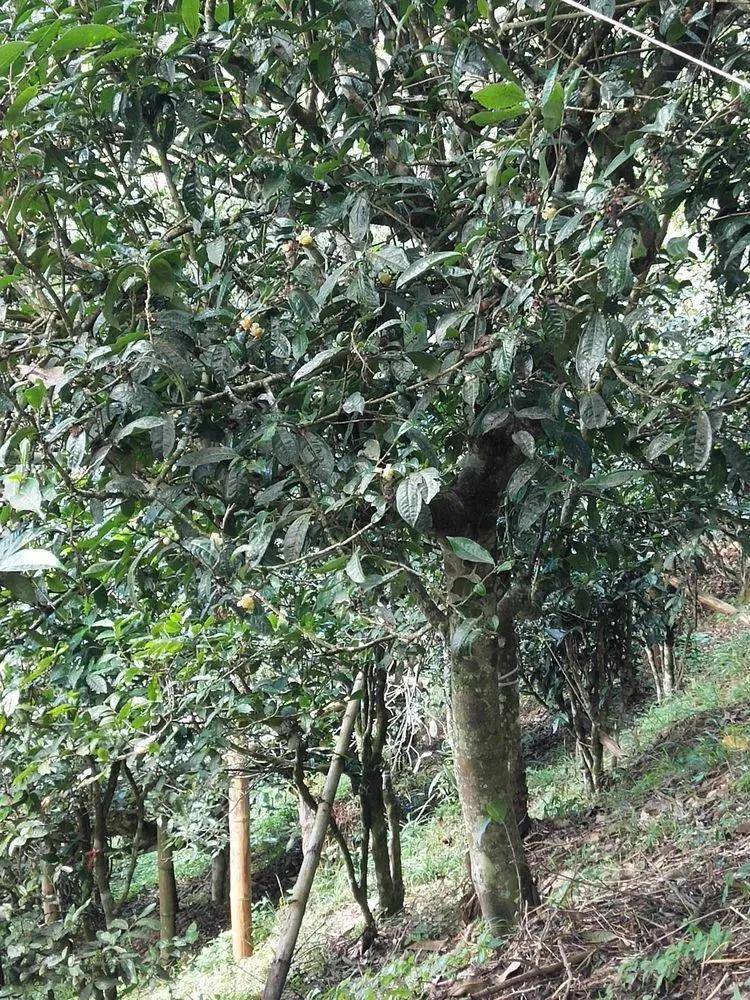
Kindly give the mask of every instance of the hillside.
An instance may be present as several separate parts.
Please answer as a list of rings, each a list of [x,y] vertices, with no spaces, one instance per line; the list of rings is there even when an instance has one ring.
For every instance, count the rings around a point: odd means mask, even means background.
[[[408,824],[404,831],[404,862],[409,890],[404,917],[384,922],[381,936],[363,959],[357,945],[360,923],[334,855],[321,872],[304,927],[288,995],[318,1000],[395,1000],[468,997],[531,1000],[553,997],[628,998],[743,998],[750,992],[750,634],[720,634],[698,633],[684,690],[662,705],[650,704],[621,735],[622,757],[610,771],[606,789],[595,804],[585,801],[574,761],[564,748],[548,748],[545,763],[528,761],[534,823],[526,842],[544,901],[511,938],[494,941],[474,923],[463,923],[468,879],[456,848],[463,836],[455,798],[445,796],[427,819]],[[263,982],[275,926],[269,903],[255,906],[259,946],[254,958],[234,966],[226,933],[207,944],[166,987],[144,990],[138,1000],[252,1000]]]

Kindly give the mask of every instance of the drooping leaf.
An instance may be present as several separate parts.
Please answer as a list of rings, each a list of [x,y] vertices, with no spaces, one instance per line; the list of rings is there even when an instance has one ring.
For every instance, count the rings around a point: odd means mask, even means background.
[[[363,569],[358,550],[352,554],[345,567],[345,571],[351,580],[357,584],[364,584],[366,581],[366,575]]]
[[[646,473],[642,470],[629,469],[631,470],[617,470],[588,479],[583,485],[583,487],[593,487],[599,489],[605,489],[619,487],[638,480],[642,478]]]
[[[697,470],[702,469],[708,461],[713,443],[713,430],[709,416],[704,410],[700,410],[687,428],[683,440],[683,451],[686,463]]]
[[[645,450],[645,456],[648,461],[653,462],[670,448],[678,440],[674,435],[667,433],[661,433],[654,437],[649,443]]]
[[[527,531],[535,525],[549,507],[549,499],[542,493],[530,493],[525,499],[518,517],[518,525],[519,531],[523,532]]]
[[[581,395],[579,402],[579,411],[581,420],[584,427],[588,429],[594,429],[604,427],[608,421],[609,415],[609,410],[604,400],[599,393],[589,392]]]
[[[180,13],[182,21],[188,33],[194,38],[199,32],[201,27],[201,7],[200,0],[181,0],[180,9]]]
[[[585,386],[589,387],[597,374],[606,356],[607,347],[609,336],[609,325],[606,317],[600,313],[595,313],[586,323],[581,334],[576,353],[575,363],[577,372]]]
[[[423,503],[422,487],[418,476],[410,475],[400,482],[396,491],[396,509],[405,522],[412,526],[416,525]]]
[[[42,511],[42,496],[38,480],[33,476],[20,472],[16,472],[4,476],[2,480],[4,488],[2,498],[14,511],[29,511],[41,515]]]
[[[23,41],[9,41],[0,45],[0,73],[4,73],[19,56],[26,51],[28,47],[27,43]]]
[[[546,97],[543,94],[542,108],[544,129],[549,133],[554,133],[560,128],[563,119],[564,105],[564,90],[562,85],[559,81],[555,81]]]
[[[292,562],[298,559],[302,555],[311,519],[310,513],[304,513],[297,517],[289,526],[284,537],[282,545],[282,551],[285,562]]]
[[[198,170],[193,166],[184,176],[182,188],[182,199],[189,214],[194,218],[199,220],[203,218],[205,204],[202,182]]]
[[[630,265],[634,238],[634,232],[631,228],[621,229],[615,238],[606,255],[605,262],[607,270],[609,289],[612,294],[617,295],[631,287],[633,277]]]

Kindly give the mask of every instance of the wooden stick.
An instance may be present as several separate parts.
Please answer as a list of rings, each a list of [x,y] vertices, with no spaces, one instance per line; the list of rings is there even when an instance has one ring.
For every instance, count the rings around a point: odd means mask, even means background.
[[[314,878],[319,862],[329,823],[332,806],[343,769],[344,762],[360,706],[360,696],[364,677],[362,671],[356,677],[342,721],[339,734],[310,836],[307,850],[287,908],[288,916],[277,945],[276,952],[262,995],[262,1000],[280,1000],[288,974]]]
[[[239,755],[232,753],[228,759],[230,771],[229,794],[229,832],[230,904],[233,956],[236,962],[249,957],[253,952],[252,922],[251,867],[249,845],[249,810],[247,777],[238,771],[241,766]]]

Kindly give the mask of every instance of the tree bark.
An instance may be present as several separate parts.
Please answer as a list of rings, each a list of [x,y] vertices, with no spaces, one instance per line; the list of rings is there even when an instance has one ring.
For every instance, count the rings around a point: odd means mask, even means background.
[[[51,924],[57,922],[60,918],[60,908],[56,890],[50,872],[50,868],[48,862],[43,862],[41,874],[41,891],[43,915],[45,924]]]
[[[383,774],[383,789],[389,832],[389,849],[391,880],[392,884],[394,913],[398,912],[403,908],[405,896],[405,890],[403,878],[400,835],[401,817],[398,801],[392,783],[390,771],[386,770]]]
[[[315,812],[304,799],[300,791],[298,793],[298,811],[302,843],[302,847],[303,855],[307,853],[315,819]]]
[[[355,680],[343,719],[317,812],[308,851],[305,855],[287,910],[287,921],[279,939],[275,956],[262,995],[262,1000],[280,1000],[288,974],[313,881],[318,865],[329,822],[333,802],[343,769],[344,759],[350,743],[356,719],[359,711],[363,677],[361,672]]]
[[[241,763],[235,754],[230,756],[229,815],[230,904],[233,954],[235,962],[249,957],[253,952],[252,931],[252,920],[251,871],[249,841],[249,811],[247,777],[240,772]]]
[[[228,848],[226,845],[213,855],[211,866],[211,898],[213,905],[223,905],[226,899],[226,886],[228,863]]]
[[[468,841],[472,876],[483,916],[494,930],[506,929],[514,924],[523,905],[537,901],[534,886],[524,854],[514,808],[519,752],[518,700],[516,643],[513,618],[500,622],[496,634],[491,627],[498,603],[490,596],[481,602],[474,600],[471,608],[463,601],[462,612],[483,612],[471,618],[476,621],[476,635],[459,637],[455,627],[452,642],[452,711],[454,726],[454,752],[457,783]],[[465,572],[460,566],[457,571],[453,560],[446,560],[450,579],[457,581]],[[463,628],[467,620],[464,616],[457,627]]]
[[[174,868],[172,847],[167,829],[166,820],[160,816],[157,820],[157,866],[160,932],[160,938],[162,942],[170,941],[176,936],[177,889]]]

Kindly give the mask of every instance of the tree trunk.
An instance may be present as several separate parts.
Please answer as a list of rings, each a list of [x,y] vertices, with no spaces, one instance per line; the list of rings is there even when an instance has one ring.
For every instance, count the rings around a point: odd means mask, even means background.
[[[229,796],[229,834],[230,900],[233,955],[236,962],[249,957],[253,952],[252,927],[251,867],[249,844],[249,811],[247,777],[240,772],[241,762],[234,753],[229,760],[230,773]]]
[[[459,795],[468,839],[472,875],[482,914],[494,930],[503,930],[513,925],[524,903],[534,903],[536,898],[534,886],[525,858],[514,811],[519,744],[516,642],[513,620],[500,622],[497,633],[492,627],[498,603],[490,596],[482,601],[463,602],[463,615],[471,611],[476,628],[472,635],[467,632],[465,616],[453,630],[452,691],[451,703],[454,727],[454,757]]]
[[[278,942],[276,952],[262,995],[262,1000],[280,1000],[288,974],[315,873],[317,869],[330,818],[332,806],[343,769],[344,759],[349,746],[360,706],[360,699],[364,677],[360,672],[354,683],[351,696],[346,709],[320,801],[308,850],[304,857],[287,909],[287,921]]]
[[[99,782],[95,781],[92,786],[92,799],[94,819],[92,842],[92,864],[96,885],[105,919],[105,924],[108,929],[116,915],[116,910],[111,890],[108,854],[108,840],[107,817],[116,786],[119,772],[119,764],[112,764],[106,787],[103,793]],[[88,760],[92,773],[96,773],[96,766],[92,758]]]
[[[41,875],[41,891],[43,915],[45,924],[51,924],[60,920],[60,906],[48,863],[43,861]]]
[[[213,904],[218,906],[224,904],[226,899],[226,886],[228,863],[228,847],[226,845],[213,855],[211,865],[211,899]]]
[[[160,938],[162,942],[170,941],[176,936],[177,889],[174,868],[172,847],[167,829],[166,821],[160,817],[157,821],[157,865],[160,931]]]
[[[402,866],[400,831],[401,818],[399,806],[392,783],[390,771],[386,770],[383,775],[383,789],[389,832],[389,849],[391,880],[393,891],[393,913],[399,912],[403,908],[405,895]]]

